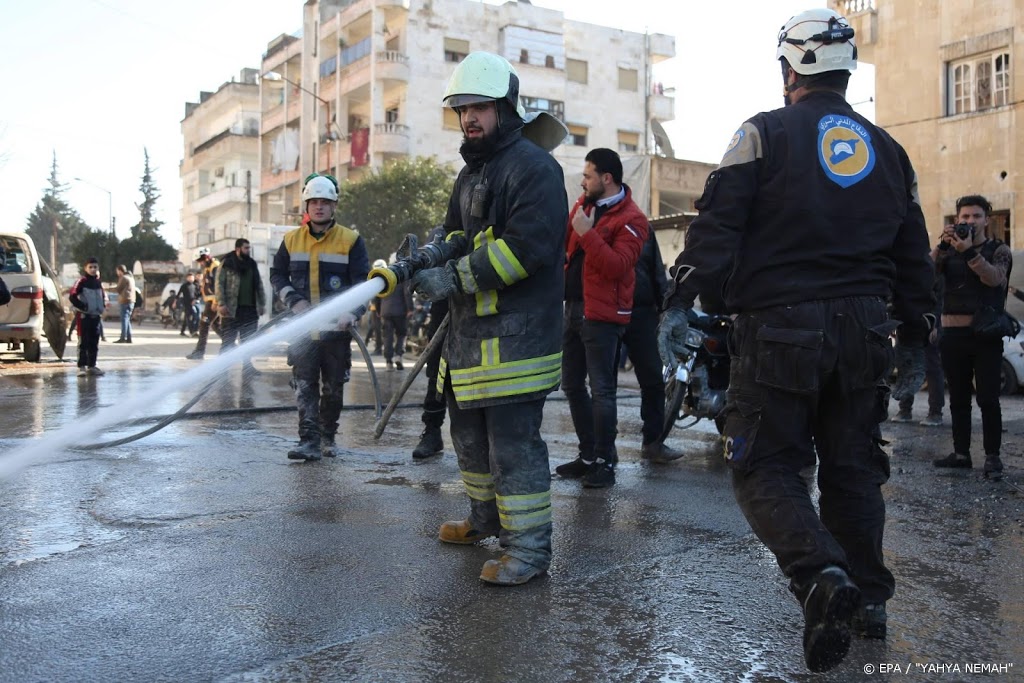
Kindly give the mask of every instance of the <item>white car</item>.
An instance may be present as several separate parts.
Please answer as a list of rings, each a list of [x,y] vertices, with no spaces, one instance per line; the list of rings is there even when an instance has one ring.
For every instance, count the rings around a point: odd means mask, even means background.
[[[1003,338],[1003,358],[1001,366],[1001,393],[1005,395],[1017,393],[1024,385],[1024,330],[1016,338]]]
[[[44,336],[56,355],[62,359],[66,343],[66,321],[56,277],[48,265],[40,258],[30,237],[23,232],[0,232],[0,242],[6,257],[0,264],[0,274],[12,295],[11,301],[0,308],[0,342],[7,342],[14,349],[20,348],[28,362],[39,362],[41,354],[41,341]]]

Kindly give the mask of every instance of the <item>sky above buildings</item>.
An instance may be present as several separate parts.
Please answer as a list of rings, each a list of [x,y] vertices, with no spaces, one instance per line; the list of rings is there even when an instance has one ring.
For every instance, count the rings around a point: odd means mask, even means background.
[[[0,40],[4,46],[4,94],[0,99],[0,227],[21,230],[47,185],[52,155],[56,151],[61,180],[69,185],[65,197],[92,227],[106,228],[110,198],[120,238],[137,222],[144,148],[148,149],[159,191],[157,218],[166,222],[161,232],[176,247],[180,242],[181,184],[177,169],[184,150],[180,127],[186,101],[197,101],[201,90],[213,91],[247,67],[258,68],[267,43],[277,36],[301,29],[302,0],[174,0],[52,0],[44,3],[1,0]],[[665,124],[677,157],[716,163],[736,128],[750,115],[782,105],[781,78],[774,58],[778,29],[793,13],[824,4],[822,0],[721,0],[714,2],[651,0],[534,0],[535,5],[564,11],[569,19],[632,30],[675,35],[677,57],[655,67],[654,81],[676,88],[676,121]],[[866,101],[873,95],[873,68],[857,71],[849,95],[850,102]],[[872,104],[856,106],[865,116],[874,117]]]

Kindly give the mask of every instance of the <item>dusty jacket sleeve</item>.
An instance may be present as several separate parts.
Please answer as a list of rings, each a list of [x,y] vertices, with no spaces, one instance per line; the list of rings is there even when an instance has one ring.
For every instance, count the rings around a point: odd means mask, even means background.
[[[756,118],[746,121],[736,134],[719,167],[708,176],[702,196],[694,205],[700,213],[687,230],[684,250],[676,258],[665,307],[691,308],[696,297],[700,295],[705,308],[721,307],[723,298],[722,290],[727,276],[733,266],[750,213],[750,209],[757,192],[759,169],[764,157],[762,123]]]
[[[989,287],[1005,287],[1007,283],[1007,275],[1012,263],[1012,256],[1008,247],[1004,244],[998,247],[994,253],[991,262],[987,260],[979,253],[968,260],[968,265],[979,278],[983,284]]]
[[[564,258],[564,227],[567,221],[567,202],[561,168],[554,164],[530,165],[512,177],[506,186],[508,211],[505,224],[499,238],[481,246],[455,262],[461,290],[466,293],[503,289],[525,279],[542,267],[552,265]],[[446,230],[450,225],[446,219]]]
[[[918,193],[917,177],[904,151],[900,147],[899,152],[907,183],[907,212],[893,243],[890,256],[896,267],[896,277],[893,289],[893,303],[894,317],[904,323],[897,334],[901,343],[913,346],[925,344],[928,331],[924,323],[924,315],[933,313],[935,306],[934,293],[935,264],[932,258],[927,231]]]
[[[290,277],[290,255],[283,241],[274,257],[270,272],[270,280],[275,293],[286,306],[290,307],[300,300],[304,300],[303,296],[296,291],[292,285]]]

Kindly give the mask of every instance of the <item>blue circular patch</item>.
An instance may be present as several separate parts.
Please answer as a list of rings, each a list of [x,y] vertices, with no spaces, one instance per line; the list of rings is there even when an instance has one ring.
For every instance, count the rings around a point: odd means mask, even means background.
[[[745,131],[742,129],[736,131],[729,144],[725,153],[727,155],[735,149],[740,143],[745,136]]]
[[[821,165],[827,177],[845,189],[864,179],[874,168],[876,156],[871,141],[870,135],[864,126],[847,116],[835,115],[827,115],[818,122],[818,152]]]
[[[335,291],[341,289],[342,285],[342,281],[340,276],[334,275],[329,278],[328,285],[330,289]]]

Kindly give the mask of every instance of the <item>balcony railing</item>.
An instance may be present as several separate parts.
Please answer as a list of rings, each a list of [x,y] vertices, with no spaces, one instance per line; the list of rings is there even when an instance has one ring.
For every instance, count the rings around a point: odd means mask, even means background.
[[[376,52],[376,61],[381,62],[390,62],[406,64],[409,60],[409,58],[406,54],[393,50],[382,50]]]
[[[870,12],[875,11],[875,0],[842,0],[838,3],[844,15],[851,15],[866,12]]]
[[[397,123],[374,124],[374,134],[391,135],[400,135],[408,137],[409,133],[409,126]]]

